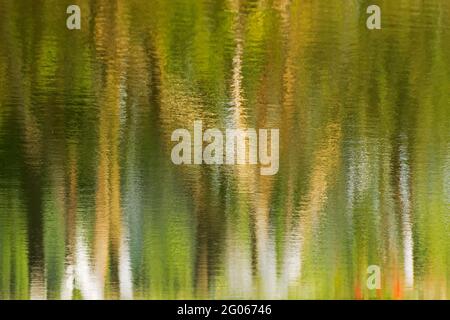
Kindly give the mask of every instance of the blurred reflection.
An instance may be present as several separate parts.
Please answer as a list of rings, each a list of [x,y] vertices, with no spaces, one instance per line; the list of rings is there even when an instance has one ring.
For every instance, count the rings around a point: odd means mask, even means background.
[[[69,31],[65,27],[64,4],[55,0],[34,3],[0,0],[0,261],[0,299],[141,299],[225,298],[358,299],[448,299],[450,295],[449,267],[450,201],[450,75],[450,40],[446,27],[450,18],[450,4],[437,0],[401,3],[383,1],[383,31],[368,31],[363,23],[366,9],[360,2],[287,0],[151,1],[80,1],[83,19],[81,31]],[[275,176],[260,176],[259,165],[176,166],[171,163],[171,133],[178,128],[191,128],[195,120],[202,120],[204,127],[221,129],[276,128],[280,130],[280,168]],[[381,290],[367,289],[367,266],[378,265],[382,273]]]

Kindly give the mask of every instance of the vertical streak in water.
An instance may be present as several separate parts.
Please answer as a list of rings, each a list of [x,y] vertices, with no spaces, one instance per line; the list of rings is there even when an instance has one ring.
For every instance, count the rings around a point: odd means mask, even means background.
[[[300,279],[302,274],[304,235],[304,228],[303,224],[294,213],[295,190],[296,172],[293,171],[298,167],[293,164],[292,158],[293,154],[288,152],[294,130],[293,116],[296,106],[295,95],[298,78],[296,69],[297,61],[301,56],[302,43],[298,39],[302,31],[300,17],[300,4],[287,0],[281,0],[277,5],[281,18],[281,31],[283,35],[283,43],[285,47],[286,56],[283,60],[283,74],[281,121],[283,127],[281,128],[280,159],[282,155],[288,172],[288,178],[286,184],[288,191],[288,204],[286,210],[286,226],[287,230],[284,243],[285,248],[283,258],[283,274],[281,283],[286,290],[291,285]]]
[[[75,145],[69,145],[69,158],[68,162],[69,166],[69,184],[68,205],[66,219],[66,245],[65,268],[64,274],[61,285],[61,299],[66,300],[72,299],[75,279],[75,265],[76,243],[76,233],[77,227],[76,222],[76,218],[78,202],[78,177],[77,150]]]
[[[412,234],[411,208],[410,199],[410,174],[409,161],[407,147],[407,141],[402,141],[399,152],[400,154],[400,171],[399,182],[402,216],[404,262],[405,282],[405,288],[413,288],[414,284],[413,243]],[[406,137],[402,137],[402,140],[406,140]]]
[[[120,298],[128,300],[133,299],[133,293],[132,276],[131,269],[129,244],[128,240],[125,236],[125,230],[122,234],[119,251],[119,280]]]
[[[75,261],[76,261],[75,268],[75,275],[77,287],[80,291],[82,295],[83,299],[90,300],[96,300],[103,299],[104,295],[103,292],[104,288],[103,287],[104,285],[102,279],[98,277],[98,273],[91,266],[89,259],[89,255],[86,242],[82,233],[80,231],[80,235],[76,238]]]
[[[30,79],[29,74],[29,64],[24,64],[23,45],[20,39],[21,35],[18,26],[23,27],[20,22],[20,15],[16,13],[13,2],[6,1],[1,3],[1,13],[8,13],[8,17],[2,17],[0,23],[2,38],[1,37],[2,48],[8,49],[1,55],[6,61],[6,68],[9,72],[8,94],[14,103],[18,118],[18,127],[20,132],[21,146],[24,159],[24,165],[20,173],[23,180],[25,201],[27,214],[28,235],[28,248],[27,255],[29,275],[28,291],[30,299],[42,299],[46,297],[45,279],[43,261],[42,228],[40,176],[42,157],[42,133],[37,120],[32,112]]]
[[[240,0],[231,0],[230,6],[234,15],[233,29],[235,36],[236,45],[232,63],[232,76],[231,87],[232,109],[231,117],[227,126],[239,128],[246,125],[241,123],[241,115],[243,115],[242,106],[242,67],[243,45],[243,40],[242,36],[243,30],[243,19],[240,12]]]
[[[122,225],[122,213],[120,200],[121,196],[119,144],[120,141],[122,118],[126,93],[124,89],[127,78],[126,74],[128,43],[128,16],[123,2],[117,2],[112,8],[112,12],[108,11],[110,6],[106,4],[100,5],[96,25],[96,43],[98,51],[102,54],[106,70],[104,87],[100,99],[99,134],[99,156],[96,201],[95,246],[96,274],[97,280],[101,282],[102,291],[104,290],[107,274],[113,268],[120,267],[120,259],[124,257],[121,253]],[[116,38],[110,38],[111,34],[108,30],[114,21],[113,34]],[[115,44],[114,49],[110,48],[110,40]],[[119,277],[124,275],[123,270],[119,271]],[[109,19],[109,13],[114,19]],[[110,259],[111,255],[115,259]]]
[[[243,110],[242,83],[243,35],[243,18],[240,11],[240,0],[231,0],[229,6],[234,16],[233,27],[232,29],[234,36],[236,46],[234,52],[232,63],[232,77],[230,86],[231,96],[231,113],[226,120],[226,128],[241,128],[245,129],[246,124],[245,117]],[[248,247],[239,240],[240,237],[233,223],[227,225],[227,233],[226,238],[229,243],[226,254],[228,274],[227,274],[231,293],[241,296],[250,294],[252,287],[251,264]],[[238,172],[237,193],[241,192],[240,188],[244,188],[247,186],[244,178],[245,174],[241,168],[237,168]],[[227,149],[227,153],[231,151]],[[238,266],[240,270],[236,270]]]

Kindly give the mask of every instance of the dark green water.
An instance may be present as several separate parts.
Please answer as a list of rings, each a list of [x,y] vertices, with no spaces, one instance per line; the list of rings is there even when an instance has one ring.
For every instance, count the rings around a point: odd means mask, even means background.
[[[450,299],[450,2],[446,0],[355,1],[329,0],[205,0],[55,1],[0,0],[0,299],[183,298]],[[176,166],[171,162],[172,132],[178,128],[191,129],[196,119],[209,128],[279,128],[279,173],[263,177],[255,165],[204,165]],[[366,7],[376,3],[382,8],[382,30],[366,29]],[[66,29],[66,7],[74,2],[81,7],[81,30]],[[366,286],[369,265],[380,266],[381,287],[373,291]]]

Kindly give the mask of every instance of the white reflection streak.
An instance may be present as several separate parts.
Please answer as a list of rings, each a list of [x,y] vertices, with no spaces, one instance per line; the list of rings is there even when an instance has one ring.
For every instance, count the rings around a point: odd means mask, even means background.
[[[250,248],[241,246],[237,237],[234,235],[228,235],[227,258],[227,276],[231,292],[234,297],[243,298],[251,296],[253,287],[252,282],[251,259],[249,255]],[[230,243],[234,241],[239,243]]]
[[[284,252],[284,258],[283,275],[282,282],[283,288],[287,291],[288,287],[292,284],[296,283],[300,279],[302,271],[302,265],[303,243],[302,234],[303,236],[303,228],[299,228],[298,232],[294,232],[290,231],[286,238],[285,242],[287,246]]]
[[[71,261],[71,259],[67,259],[67,265],[62,283],[61,296],[61,300],[70,300],[73,298],[74,283],[76,281],[77,285],[82,293],[83,299],[92,300],[104,299],[103,288],[101,281],[95,276],[94,269],[90,265],[87,250],[82,236],[77,238],[76,249],[76,261],[75,266]],[[119,262],[119,271],[120,293],[121,299],[133,299],[133,290],[130,257],[128,242],[124,236],[121,240]],[[41,293],[34,293],[34,299],[44,299]],[[39,288],[43,288],[40,284]]]
[[[119,273],[120,291],[120,295],[121,299],[128,300],[133,299],[133,293],[132,276],[131,269],[129,248],[127,239],[123,235],[122,237],[120,246],[119,261]],[[122,229],[125,230],[125,228]]]
[[[100,300],[104,298],[104,295],[102,283],[95,274],[89,263],[87,248],[86,248],[83,237],[79,235],[76,242],[76,258],[75,273],[77,285],[78,285],[84,300]]]
[[[229,243],[227,251],[227,277],[232,294],[242,297],[250,296],[253,285],[251,266],[251,257],[246,253],[250,252],[248,246],[240,241],[238,236],[234,233],[234,225],[228,228],[230,234],[227,236],[228,242],[235,241],[237,243]],[[240,0],[231,0],[229,5],[235,16],[233,29],[234,29],[236,45],[232,63],[231,96],[231,100],[232,112],[226,120],[227,128],[246,128],[246,123],[241,119],[243,98],[242,95],[242,68],[243,50],[242,29],[239,10]]]
[[[273,299],[277,297],[277,278],[275,246],[267,228],[267,218],[268,214],[264,207],[258,207],[256,214],[257,249],[258,257],[258,270],[262,280],[265,299]]]
[[[414,276],[413,253],[413,245],[411,221],[411,216],[410,218],[411,210],[409,188],[409,170],[407,153],[403,144],[400,148],[400,194],[402,206],[402,223],[404,242],[403,244],[404,256],[405,288],[412,288],[414,284]]]
[[[64,300],[71,300],[73,297],[73,291],[74,287],[73,285],[75,277],[74,276],[74,268],[73,264],[69,264],[66,269],[65,272],[62,283],[61,294],[61,299]]]

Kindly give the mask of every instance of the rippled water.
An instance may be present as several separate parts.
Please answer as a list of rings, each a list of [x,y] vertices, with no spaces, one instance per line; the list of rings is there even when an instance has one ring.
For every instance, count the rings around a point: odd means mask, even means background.
[[[445,0],[374,1],[382,8],[382,30],[366,29],[368,1],[311,0],[186,0],[76,1],[81,8],[81,30],[66,29],[66,1],[0,0],[0,299],[181,298],[320,298],[449,299],[450,289],[450,2]],[[192,130],[194,120],[202,120],[205,128],[280,128],[279,173],[263,177],[255,165],[204,165],[176,166],[171,162],[172,132],[179,127]],[[382,288],[371,291],[366,285],[369,265],[380,266]]]

